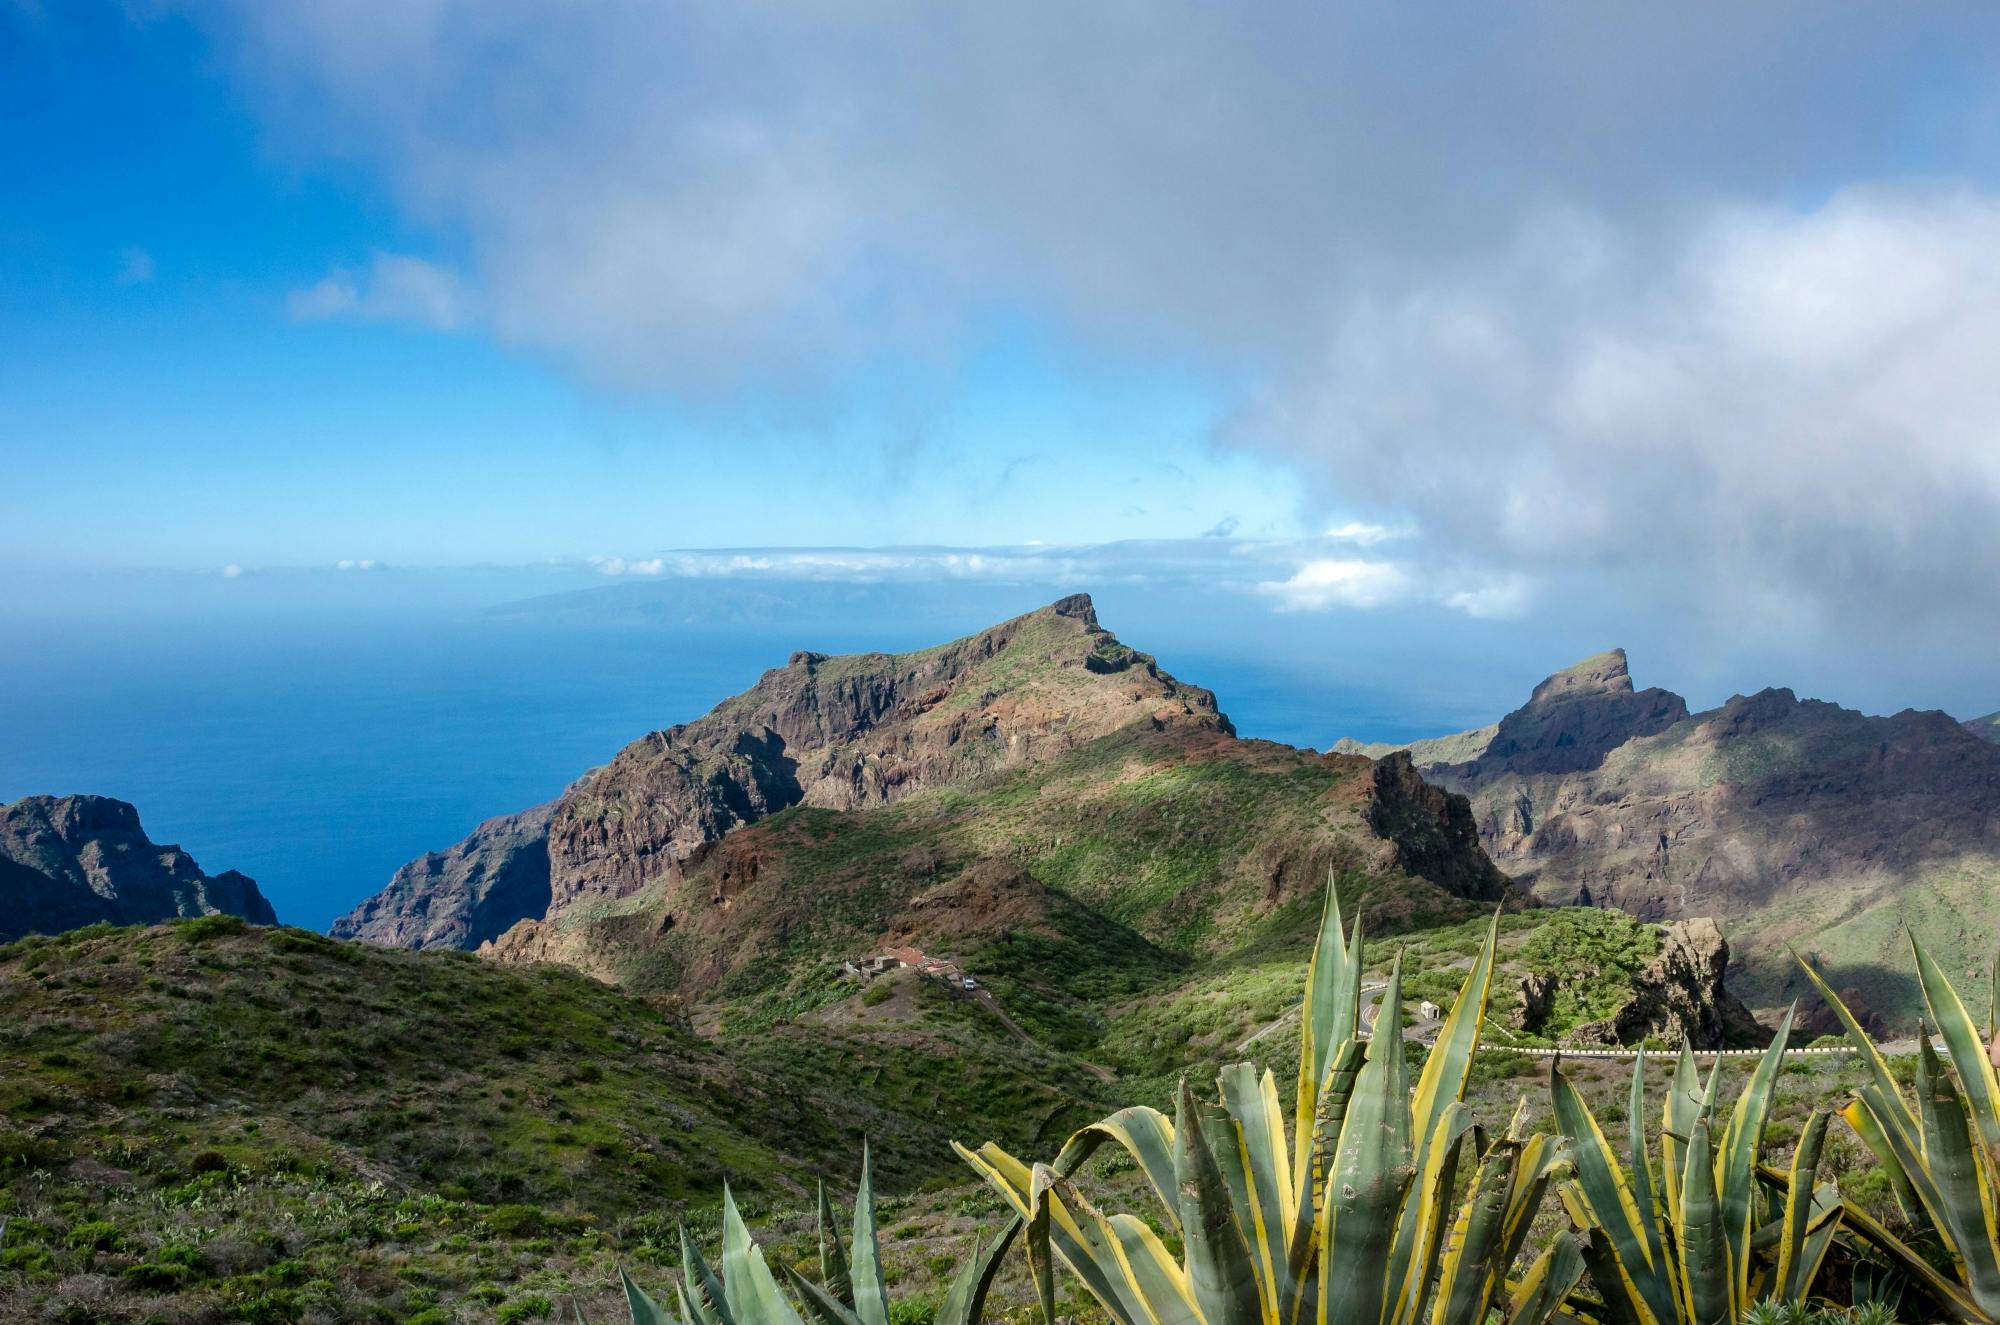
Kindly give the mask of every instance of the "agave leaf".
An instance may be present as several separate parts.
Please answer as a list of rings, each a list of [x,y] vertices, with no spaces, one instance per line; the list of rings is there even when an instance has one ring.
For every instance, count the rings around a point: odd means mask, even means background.
[[[1325,1196],[1346,1114],[1365,1059],[1365,1045],[1357,1040],[1346,1040],[1328,1063],[1327,1074],[1320,1087],[1309,1137],[1296,1140],[1297,1153],[1307,1159],[1307,1181],[1296,1193],[1298,1208],[1287,1258],[1291,1297],[1280,1305],[1280,1320],[1287,1325],[1302,1325],[1318,1316],[1319,1252],[1320,1223],[1324,1217]]]
[[[1029,1210],[1026,1224],[1028,1261],[1044,1325],[1055,1325],[1054,1300],[1054,1267],[1051,1252],[1053,1206],[1050,1191],[1054,1172],[1038,1164],[1032,1171]]]
[[[1675,1222],[1679,1255],[1679,1268],[1688,1325],[1732,1325],[1738,1315],[1732,1308],[1732,1286],[1722,1204],[1716,1188],[1715,1159],[1710,1147],[1708,1122],[1697,1122],[1688,1141],[1682,1185],[1682,1207]]]
[[[1178,1088],[1175,1161],[1178,1178],[1187,1275],[1193,1298],[1205,1321],[1243,1325],[1263,1319],[1262,1307],[1248,1244],[1235,1219],[1227,1184],[1204,1136],[1194,1095],[1184,1079]]]
[[[1068,1138],[1051,1167],[1064,1176],[1072,1175],[1106,1139],[1121,1145],[1139,1165],[1174,1229],[1178,1231],[1178,1196],[1174,1160],[1174,1126],[1160,1111],[1143,1105],[1122,1109],[1077,1131]]]
[[[790,1265],[781,1263],[780,1270],[800,1298],[824,1325],[860,1325],[858,1317],[830,1291],[806,1278]]]
[[[1561,1309],[1581,1277],[1584,1267],[1582,1252],[1574,1236],[1558,1236],[1532,1265],[1526,1275],[1514,1286],[1502,1319],[1502,1325],[1542,1325]],[[1439,1325],[1454,1325],[1450,1321]]]
[[[1405,1205],[1399,1216],[1397,1234],[1391,1254],[1387,1279],[1392,1325],[1410,1325],[1426,1314],[1435,1278],[1439,1251],[1452,1217],[1447,1205],[1453,1194],[1457,1167],[1471,1123],[1469,1109],[1454,1100],[1439,1119],[1434,1134],[1415,1153],[1415,1170],[1411,1191],[1416,1203]]]
[[[1893,1196],[1904,1217],[1908,1219],[1920,1211],[1921,1206],[1910,1180],[1889,1143],[1885,1132],[1867,1103],[1858,1097],[1851,1100],[1839,1111],[1841,1117],[1855,1132],[1873,1154],[1889,1179]]]
[[[695,1325],[735,1325],[719,1281],[682,1224],[679,1230],[682,1259],[682,1272]]]
[[[1146,1309],[1148,1325],[1203,1325],[1183,1268],[1174,1261],[1152,1229],[1136,1217],[1123,1213],[1100,1219],[1133,1290]]]
[[[1636,1052],[1628,1095],[1627,1124],[1628,1161],[1635,1207],[1649,1264],[1662,1265],[1663,1245],[1659,1225],[1659,1205],[1653,1186],[1645,1135],[1644,1083],[1645,1051],[1642,1044]]]
[[[1918,1129],[1916,1119],[1902,1099],[1896,1082],[1884,1058],[1873,1041],[1854,1019],[1845,1005],[1812,967],[1794,953],[1794,957],[1826,1004],[1834,1011],[1869,1075],[1871,1083],[1880,1093],[1885,1104],[1892,1106],[1877,1117],[1882,1131],[1897,1133],[1907,1148],[1915,1148]]]
[[[852,1290],[846,1252],[841,1243],[837,1224],[823,1179],[818,1185],[818,1243],[821,1283],[829,1294],[844,1305],[852,1306]]]
[[[1123,1291],[1116,1279],[1118,1268],[1098,1255],[1082,1227],[1058,1198],[1044,1197],[1042,1252],[1035,1249],[1036,1172],[992,1142],[986,1143],[976,1153],[954,1141],[954,1150],[1012,1206],[1028,1231],[1028,1252],[1032,1276],[1039,1256],[1045,1256],[1050,1247],[1084,1282],[1088,1290],[1124,1325],[1143,1325],[1143,1316],[1135,1318],[1125,1310]],[[1036,1167],[1046,1174],[1042,1184],[1051,1190],[1067,1190],[1067,1183],[1052,1170]]]
[[[1413,1104],[1412,1134],[1420,1138],[1431,1137],[1448,1105],[1462,1100],[1473,1056],[1478,1046],[1489,999],[1492,972],[1498,940],[1499,914],[1496,910],[1475,963],[1467,973],[1451,1012],[1437,1034],[1420,1075]],[[1385,1003],[1385,1012],[1393,1009]]]
[[[1315,947],[1308,962],[1301,1014],[1300,1055],[1294,1125],[1295,1137],[1310,1136],[1317,1109],[1317,1090],[1326,1075],[1329,1059],[1340,1045],[1356,1038],[1359,1010],[1361,927],[1357,920],[1349,947],[1343,947],[1341,910],[1330,870]],[[1293,1189],[1305,1189],[1308,1182],[1306,1148],[1301,1142],[1294,1157]]]
[[[1040,1165],[1034,1172],[1046,1183],[1052,1240],[1057,1251],[1114,1320],[1124,1325],[1160,1325],[1162,1306],[1171,1315],[1172,1303],[1149,1303],[1132,1275],[1117,1234],[1103,1215],[1088,1202],[1069,1180]]]
[[[1243,1206],[1251,1214],[1254,1257],[1266,1310],[1273,1320],[1291,1295],[1289,1253],[1298,1204],[1291,1185],[1292,1165],[1285,1143],[1284,1122],[1274,1078],[1268,1070],[1260,1080],[1249,1065],[1241,1064],[1223,1068],[1219,1080],[1222,1097],[1238,1134],[1239,1164],[1246,1188]],[[1222,1160],[1221,1147],[1217,1147],[1218,1162]]]
[[[1814,1109],[1795,1147],[1788,1179],[1779,1237],[1777,1266],[1771,1282],[1770,1298],[1782,1301],[1804,1300],[1818,1266],[1817,1258],[1809,1260],[1808,1234],[1814,1213],[1815,1179],[1829,1116],[1824,1110]],[[1818,1250],[1824,1255],[1824,1243]]]
[[[1318,1325],[1384,1325],[1394,1304],[1389,1297],[1390,1258],[1401,1210],[1414,1178],[1409,1127],[1409,1091],[1400,1024],[1401,957],[1394,966],[1342,1126],[1318,1224],[1320,1283]]]
[[[1699,1080],[1690,1043],[1684,1039],[1677,1058],[1674,1073],[1663,1106],[1660,1144],[1665,1195],[1664,1209],[1677,1213],[1681,1204],[1680,1182],[1684,1166],[1685,1142],[1701,1112],[1702,1098]]]
[[[1980,1134],[1981,1142],[1989,1152],[2000,1145],[2000,1086],[1984,1039],[1947,978],[1912,935],[1910,940],[1925,1001],[1953,1063],[1969,1114]]]
[[[1018,1218],[1009,1221],[999,1236],[983,1248],[976,1233],[971,1254],[954,1278],[937,1313],[935,1325],[976,1325],[983,1315],[985,1301],[1007,1251],[1023,1225]]]
[[[1721,1206],[1721,1228],[1729,1260],[1730,1292],[1737,1314],[1748,1305],[1751,1255],[1749,1244],[1755,1220],[1755,1172],[1774,1088],[1796,1010],[1795,1005],[1786,1015],[1744,1087],[1722,1136],[1716,1160],[1717,1195]],[[1809,1200],[1811,1172],[1806,1175]]]
[[[765,1262],[762,1252],[752,1240],[735,1204],[729,1186],[724,1184],[723,1295],[730,1316],[742,1325],[804,1325],[784,1295]]]
[[[621,1269],[620,1277],[626,1296],[633,1325],[684,1325],[681,1321],[670,1313],[642,1289]]]
[[[1467,1200],[1461,1206],[1440,1257],[1440,1276],[1432,1325],[1481,1325],[1492,1288],[1504,1267],[1498,1253],[1508,1231],[1509,1200],[1522,1154],[1522,1144],[1511,1139],[1494,1143],[1482,1156]]]
[[[1961,1285],[1946,1277],[1923,1255],[1903,1242],[1859,1206],[1850,1201],[1842,1205],[1841,1220],[1843,1227],[1854,1236],[1884,1254],[1907,1279],[1922,1288],[1947,1315],[1968,1325],[1991,1325],[1992,1319]]]
[[[2000,1315],[2000,1230],[1996,1230],[1989,1157],[1968,1124],[1966,1100],[1942,1069],[1927,1037],[1920,1036],[1917,1082],[1919,1112],[1923,1127],[1926,1168],[1934,1181],[1939,1205],[1928,1209],[1933,1222],[1959,1256],[1968,1292],[1991,1314]]]
[[[1557,1067],[1551,1070],[1551,1099],[1558,1132],[1567,1139],[1576,1176],[1569,1205],[1581,1204],[1585,1214],[1578,1227],[1596,1224],[1614,1255],[1617,1277],[1651,1325],[1676,1320],[1675,1294],[1668,1281],[1664,1264],[1651,1259],[1636,1203],[1626,1175],[1586,1103]],[[1592,1275],[1609,1302],[1618,1296],[1592,1263]]]
[[[1602,1226],[1587,1220],[1577,1228],[1582,1241],[1577,1244],[1580,1255],[1590,1273],[1593,1282],[1603,1294],[1602,1309],[1607,1325],[1672,1325],[1677,1316],[1661,1317],[1649,1306],[1631,1270],[1622,1259]]]
[[[873,1196],[870,1150],[864,1141],[861,1176],[856,1193],[849,1274],[855,1315],[863,1325],[889,1325],[888,1298],[881,1265]]]

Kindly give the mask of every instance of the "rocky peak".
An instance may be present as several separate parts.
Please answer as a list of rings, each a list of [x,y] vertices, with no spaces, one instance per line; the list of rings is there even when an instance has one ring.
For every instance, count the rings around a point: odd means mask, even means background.
[[[1582,660],[1546,678],[1534,688],[1527,707],[1534,708],[1566,700],[1598,695],[1629,694],[1634,688],[1630,677],[1626,652],[1620,647]]]
[[[1459,780],[1473,785],[1503,773],[1571,773],[1598,767],[1607,753],[1630,740],[1661,731],[1689,716],[1686,703],[1679,695],[1657,688],[1634,690],[1622,648],[1585,659],[1537,684],[1528,703],[1500,720],[1486,749],[1468,764],[1449,770]]]
[[[1100,627],[1089,595],[1076,594],[948,644],[904,654],[829,655],[803,650],[696,721],[647,734],[548,807],[545,825],[534,814],[489,824],[460,846],[405,867],[387,889],[337,924],[340,934],[393,944],[474,946],[497,927],[563,909],[586,897],[619,898],[679,873],[692,854],[732,830],[797,804],[843,810],[884,803],[1004,767],[1037,762],[1127,726],[1188,726],[1232,733],[1211,692],[1183,684]],[[541,874],[522,853],[547,857],[546,895]],[[508,887],[479,886],[504,874]]]
[[[154,844],[146,837],[135,806],[105,796],[32,796],[0,808],[0,942],[28,933],[54,933],[102,921],[118,924],[153,923],[169,919],[219,913],[237,914],[255,923],[276,924],[275,913],[252,879],[233,870],[209,877],[179,846]]]
[[[1980,718],[1969,720],[1962,724],[1965,728],[1976,736],[1988,742],[2000,743],[2000,712],[1996,712]]]

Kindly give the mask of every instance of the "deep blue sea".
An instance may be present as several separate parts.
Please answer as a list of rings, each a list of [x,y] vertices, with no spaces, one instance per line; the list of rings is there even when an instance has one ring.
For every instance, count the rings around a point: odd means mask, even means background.
[[[196,628],[175,615],[9,630],[0,640],[0,803],[28,794],[94,792],[134,802],[152,839],[185,847],[210,873],[234,867],[257,879],[285,922],[319,929],[381,886],[402,862],[456,841],[480,820],[553,798],[572,779],[648,731],[693,718],[805,645],[830,650],[920,647],[952,636],[931,622],[880,620],[801,633],[783,620],[713,628],[398,611],[223,617]],[[1177,676],[1212,688],[1244,734],[1322,747],[1343,733],[1398,737],[1451,728],[1460,713],[1423,713],[1340,681],[1329,668],[1273,665],[1266,646],[1156,623],[1150,635],[1119,633],[1156,651]]]

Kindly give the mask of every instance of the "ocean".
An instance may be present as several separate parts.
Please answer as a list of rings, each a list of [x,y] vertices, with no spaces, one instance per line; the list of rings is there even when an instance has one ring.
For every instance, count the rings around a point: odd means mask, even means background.
[[[183,846],[211,873],[234,868],[255,877],[285,922],[319,930],[382,885],[404,861],[455,842],[481,820],[550,799],[577,776],[646,732],[696,717],[802,646],[831,650],[921,647],[952,636],[913,620],[800,631],[780,619],[715,627],[403,610],[225,615],[196,627],[172,615],[11,628],[0,642],[0,803],[31,794],[100,793],[135,803],[152,840]],[[1322,748],[1341,734],[1402,738],[1450,728],[1455,717],[1345,684],[1325,670],[1279,665],[1255,643],[1234,650],[1204,631],[1155,626],[1166,641],[1120,631],[1183,679],[1212,688],[1243,734]]]

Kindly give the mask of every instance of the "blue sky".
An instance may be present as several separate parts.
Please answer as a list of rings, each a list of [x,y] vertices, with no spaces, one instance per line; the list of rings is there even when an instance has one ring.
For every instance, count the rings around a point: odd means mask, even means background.
[[[202,575],[337,565],[564,567],[587,579],[693,549],[1121,547],[1087,565],[1173,592],[1178,542],[1210,535],[1237,550],[1202,573],[1272,619],[1302,613],[1474,647],[1492,620],[1565,637],[1649,630],[1723,651],[1718,673],[1797,666],[1839,650],[1854,676],[1966,697],[2000,627],[2000,212],[1994,10],[1771,3],[1621,14],[1570,7],[1163,6],[1143,27],[1114,11],[606,3],[562,10],[518,0],[372,0],[299,7],[215,0],[0,4],[0,257],[0,565],[42,583],[85,570]]]

